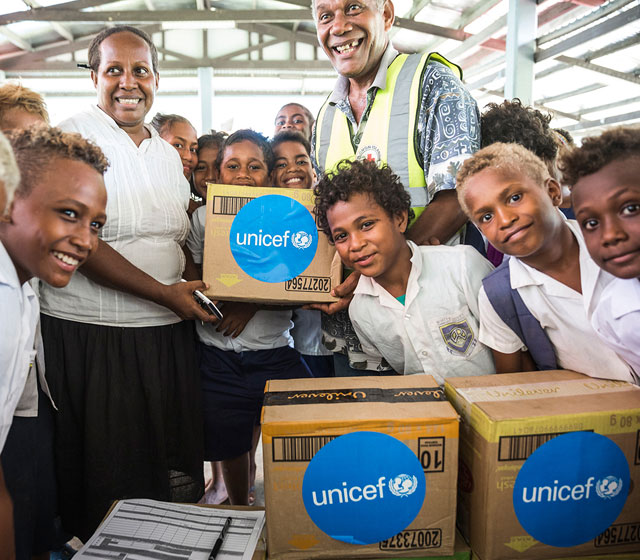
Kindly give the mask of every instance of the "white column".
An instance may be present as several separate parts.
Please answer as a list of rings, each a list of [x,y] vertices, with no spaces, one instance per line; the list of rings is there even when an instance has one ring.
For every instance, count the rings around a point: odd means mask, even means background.
[[[509,0],[509,9],[507,17],[506,66],[505,98],[510,100],[516,97],[520,98],[524,105],[531,105],[532,101],[535,44],[537,25],[536,0]]]
[[[198,67],[199,91],[198,95],[200,104],[201,114],[201,124],[202,128],[201,133],[206,133],[212,128],[213,118],[213,98],[214,94],[213,87],[213,68],[209,67]]]

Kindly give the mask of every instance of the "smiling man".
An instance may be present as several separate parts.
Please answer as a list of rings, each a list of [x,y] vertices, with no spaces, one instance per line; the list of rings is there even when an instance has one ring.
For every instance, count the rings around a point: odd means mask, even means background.
[[[366,159],[388,164],[399,177],[410,195],[416,217],[406,236],[418,244],[428,244],[436,240],[453,244],[460,241],[460,231],[466,220],[456,200],[455,175],[464,160],[479,148],[479,115],[476,103],[461,83],[461,70],[438,54],[401,55],[392,46],[388,34],[394,22],[394,6],[390,0],[314,0],[312,6],[319,42],[339,76],[333,91],[319,112],[313,140],[314,156],[318,169],[331,171],[342,158]],[[336,351],[348,351],[351,365],[358,364],[358,369],[380,369],[381,365],[359,352],[359,345],[345,320],[334,318],[333,322],[342,324],[328,327],[330,344],[335,344]],[[343,300],[322,309],[331,313],[344,309],[357,282],[356,274],[335,291]]]

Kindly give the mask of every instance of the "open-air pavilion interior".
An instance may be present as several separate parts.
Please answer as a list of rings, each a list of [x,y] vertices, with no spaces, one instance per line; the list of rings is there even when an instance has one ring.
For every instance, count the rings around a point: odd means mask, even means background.
[[[160,54],[160,86],[153,111],[184,114],[201,133],[211,128],[231,130],[247,126],[271,135],[274,114],[283,103],[294,100],[306,105],[315,113],[334,84],[336,75],[317,41],[309,0],[3,0],[0,7],[0,80],[17,80],[44,95],[54,124],[77,111],[80,104],[93,102],[95,95],[87,70],[76,66],[87,61],[88,43],[105,26],[121,23],[137,25],[151,34]],[[553,126],[567,129],[578,139],[609,126],[640,122],[640,0],[479,0],[394,0],[396,19],[391,35],[394,46],[402,52],[437,51],[462,66],[465,82],[481,108],[488,103],[514,97],[554,114]]]

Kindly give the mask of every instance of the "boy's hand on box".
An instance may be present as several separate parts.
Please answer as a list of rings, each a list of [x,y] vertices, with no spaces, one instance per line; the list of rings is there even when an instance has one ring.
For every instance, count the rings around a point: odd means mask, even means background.
[[[219,323],[216,329],[218,332],[222,332],[224,336],[231,336],[235,338],[241,334],[249,321],[260,308],[257,304],[245,302],[224,302],[224,317]]]
[[[347,309],[351,300],[353,297],[353,293],[358,283],[360,277],[360,273],[354,271],[338,286],[332,290],[332,295],[339,298],[337,302],[329,303],[320,303],[310,304],[302,308],[306,309],[316,309],[331,315],[339,311]]]
[[[171,285],[164,286],[163,291],[162,298],[160,303],[171,310],[182,319],[186,320],[195,319],[205,322],[214,322],[218,320],[215,316],[209,314],[198,304],[194,298],[193,293],[196,290],[205,291],[208,287],[204,282],[197,280],[198,281],[181,282]]]

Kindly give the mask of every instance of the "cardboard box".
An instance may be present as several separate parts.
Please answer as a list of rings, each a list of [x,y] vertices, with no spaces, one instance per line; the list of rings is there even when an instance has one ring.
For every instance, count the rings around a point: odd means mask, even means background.
[[[262,427],[269,557],[277,559],[344,558],[388,557],[393,558],[448,556],[454,554],[457,459],[459,418],[432,376],[405,376],[299,379],[267,382]]]
[[[261,188],[210,184],[208,188],[203,267],[203,279],[210,287],[206,294],[213,299],[277,303],[300,302],[332,302],[337,300],[329,292],[342,281],[342,264],[334,248],[323,233],[318,230],[313,213],[314,199],[312,190],[303,189]]]
[[[640,559],[640,389],[623,382],[596,379],[568,371],[539,372],[446,379],[445,393],[462,418],[460,449],[458,524],[474,552],[483,560],[548,559],[633,552]]]

